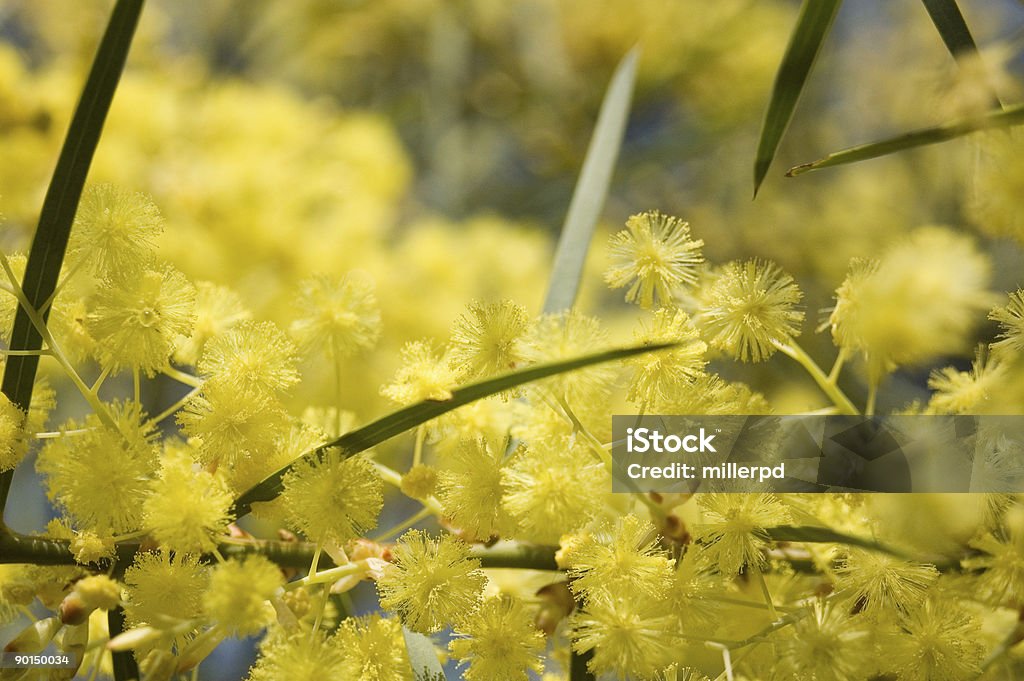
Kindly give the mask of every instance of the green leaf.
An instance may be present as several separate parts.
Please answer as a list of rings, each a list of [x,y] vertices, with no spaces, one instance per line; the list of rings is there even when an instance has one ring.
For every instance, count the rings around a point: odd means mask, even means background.
[[[951,55],[959,62],[966,58],[980,59],[978,48],[971,34],[956,0],[921,0]],[[997,94],[992,92],[992,105],[997,106],[1002,106]]]
[[[593,657],[593,650],[590,650],[585,653],[578,653],[572,650],[570,661],[570,681],[595,681],[595,676],[591,674],[588,668],[588,663]]]
[[[42,206],[39,222],[29,253],[22,287],[33,307],[39,309],[50,298],[56,287],[73,221],[92,159],[132,41],[144,0],[117,0],[73,116]],[[1,391],[22,411],[28,411],[39,360],[39,356],[8,356]],[[24,309],[18,307],[9,346],[12,351],[32,351],[41,349],[41,338]],[[4,507],[14,472],[8,471],[0,474],[0,513]],[[43,310],[44,320],[49,310]]]
[[[777,541],[816,543],[835,543],[864,548],[900,557],[906,557],[901,552],[874,541],[838,532],[825,527],[807,526],[780,526],[772,528],[767,528],[766,532],[772,540]]]
[[[551,277],[543,309],[544,313],[559,313],[573,306],[582,277],[585,260],[597,222],[604,204],[624,134],[633,93],[639,50],[634,47],[618,65],[605,95],[598,118],[559,238]]]
[[[954,0],[922,0],[934,25],[950,53],[957,62],[962,61],[967,58],[981,59],[981,55],[964,18],[964,14]],[[992,107],[1003,107],[998,94],[992,91]]]
[[[434,645],[427,636],[412,631],[403,626],[402,630],[413,675],[414,681],[446,681],[446,677],[438,659]]]
[[[303,456],[303,458],[318,457],[329,448],[340,448],[344,456],[352,456],[457,408],[478,400],[527,383],[596,364],[627,358],[635,355],[669,348],[674,344],[654,344],[611,350],[553,363],[533,366],[453,390],[451,398],[444,400],[428,400],[403,408],[321,446]],[[252,503],[271,501],[279,495],[283,488],[283,478],[293,466],[294,462],[272,474],[242,495],[235,503],[229,514],[235,519],[250,512]]]
[[[875,158],[912,148],[944,142],[981,130],[1010,127],[1024,123],[1024,105],[1018,105],[1001,110],[996,110],[979,117],[954,121],[937,126],[920,129],[882,140],[852,147],[832,153],[818,160],[793,167],[786,174],[788,178],[818,169],[847,164]]]
[[[114,679],[118,681],[126,681],[130,679],[140,679],[139,670],[133,651],[129,650],[111,651],[111,661]],[[126,620],[123,608],[119,606],[107,612],[109,637],[112,639],[124,632]]]
[[[791,119],[804,85],[841,4],[841,0],[804,0],[795,29],[788,44],[775,80],[771,97],[761,130],[754,167],[754,193],[755,197],[767,173]]]

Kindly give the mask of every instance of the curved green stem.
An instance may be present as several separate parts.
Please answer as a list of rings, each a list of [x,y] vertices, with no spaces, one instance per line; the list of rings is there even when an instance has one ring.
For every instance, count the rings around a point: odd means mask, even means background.
[[[773,343],[779,351],[793,359],[803,367],[827,396],[833,401],[842,414],[856,415],[860,413],[850,400],[836,384],[831,381],[817,364],[794,340],[788,344],[777,342]]]
[[[379,542],[387,540],[420,521],[425,519],[433,514],[430,508],[425,506],[421,509],[404,520],[380,534],[374,537],[373,541]]]
[[[163,370],[163,374],[177,381],[193,388],[198,388],[202,386],[203,381],[199,378],[168,365]]]
[[[421,424],[416,428],[415,437],[413,461],[412,465],[414,467],[421,464],[426,432],[425,424]]]
[[[832,368],[829,373],[828,377],[828,381],[833,384],[836,384],[839,376],[845,363],[848,358],[848,351],[844,348],[840,348]]]
[[[171,416],[184,406],[187,402],[199,392],[200,388],[193,388],[184,396],[159,414],[153,417],[150,421],[155,424],[160,422]]]
[[[865,410],[865,415],[869,416],[873,416],[875,412],[877,395],[879,386],[879,380],[871,379],[868,384],[868,392]]]

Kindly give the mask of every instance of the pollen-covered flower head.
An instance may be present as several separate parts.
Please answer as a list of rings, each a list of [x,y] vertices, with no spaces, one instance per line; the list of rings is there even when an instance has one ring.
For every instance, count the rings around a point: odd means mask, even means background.
[[[26,450],[25,441],[25,415],[10,400],[5,394],[0,393],[0,473],[14,468],[23,457]]]
[[[781,657],[780,666],[795,679],[805,679],[809,681],[846,681],[850,679],[870,677],[873,663],[871,634],[857,618],[851,617],[845,608],[818,600],[813,603],[809,616],[801,618],[794,624],[792,635],[780,639],[777,644]]]
[[[202,598],[209,581],[209,568],[199,563],[198,557],[166,552],[139,552],[125,574],[126,595],[125,612],[128,622],[136,626],[172,627],[181,621],[198,618],[202,611]]]
[[[656,300],[663,305],[671,303],[673,289],[681,285],[693,285],[697,280],[697,268],[703,260],[701,249],[703,240],[692,240],[688,223],[655,211],[630,216],[626,224],[627,229],[619,232],[611,237],[610,246],[613,264],[605,273],[605,280],[613,288],[630,287],[625,298],[631,302],[637,302],[642,308],[650,308]]]
[[[99,285],[87,323],[89,332],[96,342],[94,349],[97,360],[106,368],[116,371],[126,368],[143,371],[151,377],[166,366],[178,337],[190,335],[194,318],[195,289],[181,273],[167,266],[162,269],[145,269],[130,277],[107,278]]]
[[[361,273],[352,273],[341,278],[318,276],[300,282],[300,295],[297,302],[300,314],[291,325],[290,332],[299,343],[304,353],[322,352],[337,360],[352,355],[361,350],[372,348],[380,336],[381,326],[381,316],[372,280]]]
[[[349,676],[344,662],[345,653],[336,640],[327,638],[321,633],[310,635],[303,632],[297,632],[289,636],[280,635],[266,638],[260,648],[260,657],[249,673],[247,681],[278,681],[285,678],[291,681],[319,681],[325,679],[360,678]]]
[[[461,440],[445,458],[445,466],[440,475],[440,488],[438,494],[446,518],[461,531],[478,540],[487,540],[493,536],[506,534],[511,528],[511,518],[501,504],[504,490],[502,482],[503,452],[497,451],[483,438]]]
[[[635,370],[629,385],[627,398],[637,404],[653,406],[662,402],[664,398],[686,388],[701,374],[705,363],[704,356],[707,346],[699,337],[697,329],[685,312],[663,308],[657,311],[649,325],[642,321],[641,327],[634,335],[639,344],[650,345],[665,343],[677,343],[679,347],[638,355],[627,362]]]
[[[492,681],[500,679],[527,679],[529,670],[539,674],[543,669],[542,655],[546,646],[544,635],[534,625],[532,616],[518,599],[505,595],[486,599],[479,609],[458,626],[449,647],[453,655],[469,666],[463,676],[468,681]]]
[[[614,674],[616,678],[650,678],[673,662],[678,650],[679,642],[675,633],[676,618],[669,612],[666,601],[639,594],[620,593],[616,594],[603,592],[570,617],[573,650],[578,653],[595,652],[587,667],[594,675]]]
[[[85,260],[92,270],[100,276],[133,277],[153,256],[156,240],[163,231],[164,223],[159,211],[147,196],[110,184],[87,186],[79,204],[69,242],[69,262]]]
[[[145,523],[161,546],[175,552],[196,554],[213,550],[216,546],[218,535],[224,533],[228,520],[228,511],[233,499],[225,483],[217,476],[199,468],[185,449],[170,447],[165,449],[158,478],[152,484],[152,490],[144,505]]]
[[[883,253],[877,264],[857,263],[837,293],[837,304],[830,319],[834,339],[841,348],[866,354],[870,371],[876,380],[895,366],[916,364],[938,356],[964,351],[971,330],[979,317],[978,313],[991,307],[996,302],[987,288],[990,275],[989,259],[978,251],[971,239],[942,227],[932,226],[918,229]]]
[[[206,615],[228,630],[240,636],[249,636],[257,633],[273,618],[273,611],[268,601],[284,581],[280,568],[261,555],[252,554],[238,560],[228,560],[218,564],[212,569],[208,588],[203,597],[203,608]]]
[[[396,619],[384,618],[376,613],[361,617],[351,617],[344,620],[338,629],[333,643],[343,652],[343,665],[345,673],[341,678],[364,679],[371,681],[412,681],[413,676],[409,661],[401,625]]]
[[[317,542],[343,543],[358,536],[375,527],[383,504],[382,480],[371,463],[360,454],[343,458],[338,448],[330,448],[319,458],[301,458],[284,477],[281,500],[285,507],[290,524],[311,540]]]
[[[279,440],[289,432],[290,424],[286,413],[276,400],[260,392],[239,392],[227,383],[209,382],[203,386],[203,392],[188,401],[182,411],[178,413],[177,420],[186,434],[199,440],[199,455],[204,463],[216,465],[226,463],[232,466],[262,457],[273,451]]]
[[[516,522],[516,537],[540,543],[556,543],[562,534],[577,530],[596,516],[600,509],[600,501],[611,489],[608,471],[602,463],[584,444],[565,437],[548,440],[539,440],[519,449],[501,473],[505,491],[503,506]]]
[[[907,561],[879,552],[851,547],[837,569],[837,591],[843,594],[848,602],[866,614],[877,615],[884,613],[896,613],[916,607],[921,601],[929,588],[938,579],[938,571],[931,565]]]
[[[962,560],[962,567],[967,570],[980,573],[975,584],[975,592],[983,601],[992,605],[1017,609],[1024,604],[1024,513],[1018,505],[1007,511],[1005,526],[971,541],[969,545],[979,553]]]
[[[992,397],[998,395],[1000,388],[1008,378],[1008,367],[997,359],[989,357],[982,346],[978,351],[970,370],[965,372],[949,367],[933,371],[928,380],[928,387],[935,391],[928,405],[930,411],[953,414],[978,414],[993,410],[1000,414],[1001,404],[991,404]]]
[[[886,659],[887,667],[897,672],[900,681],[965,681],[978,678],[982,671],[981,665],[985,651],[979,620],[955,600],[933,593],[902,617],[900,623],[901,633],[889,638]]]
[[[672,581],[673,563],[664,551],[658,547],[658,537],[653,525],[630,514],[617,520],[614,524],[605,523],[595,530],[587,533],[573,546],[569,559],[570,584],[574,593],[588,600],[600,593],[644,594],[653,598],[665,598]]]
[[[393,382],[382,387],[381,394],[399,405],[408,405],[425,400],[450,400],[452,390],[457,382],[456,372],[451,369],[447,358],[427,341],[415,341],[406,344],[401,351],[402,365],[396,373]]]
[[[155,427],[133,402],[107,404],[114,426],[105,424],[96,414],[89,414],[83,422],[69,421],[63,428],[64,434],[49,441],[40,453],[36,466],[46,479],[48,495],[74,522],[76,529],[120,533],[136,530],[142,526],[144,500],[148,496],[150,481],[156,472],[158,453],[154,443]]]
[[[700,374],[691,385],[685,385],[667,395],[659,408],[660,413],[671,414],[742,415],[771,414],[772,410],[764,395],[753,391],[746,384],[726,381],[716,374]]]
[[[397,612],[406,626],[416,631],[426,633],[437,631],[451,624],[462,622],[479,604],[486,579],[478,560],[470,557],[469,546],[451,535],[443,534],[434,540],[424,532],[412,530],[403,535],[392,550],[393,562],[378,581],[377,586],[383,608]]]
[[[204,281],[196,282],[195,321],[190,336],[178,338],[174,354],[175,361],[181,364],[193,366],[197,363],[207,341],[224,333],[238,324],[251,318],[251,312],[245,307],[237,293],[227,287]]]
[[[523,341],[529,329],[530,321],[524,307],[510,300],[486,304],[474,301],[454,324],[451,336],[449,359],[450,366],[465,380],[485,377],[510,371],[524,361]]]
[[[286,335],[271,322],[244,321],[223,334],[211,339],[205,346],[197,367],[199,373],[210,381],[228,385],[239,392],[258,393],[273,395],[285,390],[299,381],[299,374],[296,368],[295,348]]]
[[[695,528],[695,543],[699,545],[701,562],[726,575],[736,575],[746,566],[760,567],[766,563],[764,552],[770,540],[765,529],[786,523],[790,517],[788,510],[775,495],[764,493],[734,494],[719,493],[699,495],[699,502],[704,512],[703,522]]]
[[[598,515],[611,488],[607,470],[584,443],[565,437],[548,440],[537,440],[519,450],[502,472],[502,480],[506,490],[503,505],[515,521],[517,538],[544,544],[554,544],[564,534],[578,529]]]
[[[433,466],[425,464],[414,464],[406,473],[402,474],[400,482],[400,490],[407,496],[413,499],[424,500],[434,494],[438,480],[438,471]]]
[[[768,359],[777,349],[776,345],[789,343],[793,337],[799,334],[804,315],[797,307],[802,295],[794,280],[774,263],[756,260],[728,263],[709,290],[707,306],[699,319],[711,345],[738,360],[758,362]]]
[[[992,344],[993,351],[999,353],[1005,353],[1018,355],[1024,353],[1024,290],[1020,289],[1010,294],[1006,305],[994,308],[989,314],[988,318],[999,323],[1000,329],[999,340]]]

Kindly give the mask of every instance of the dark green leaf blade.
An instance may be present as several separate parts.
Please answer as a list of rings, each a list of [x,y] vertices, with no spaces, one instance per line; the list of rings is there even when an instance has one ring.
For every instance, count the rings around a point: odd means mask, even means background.
[[[144,0],[117,0],[73,116],[42,206],[38,227],[29,252],[22,288],[32,305],[38,310],[49,299],[56,287],[73,221],[92,159],[127,57]],[[23,413],[29,409],[39,358],[34,355],[8,356],[1,390]],[[32,351],[41,349],[42,340],[25,311],[19,307],[16,314],[10,344],[11,351]],[[13,471],[0,473],[0,527],[3,527],[2,512],[10,487]],[[44,320],[49,310],[43,310]]]
[[[977,53],[977,47],[964,19],[956,0],[922,0],[923,4],[951,55],[956,58],[965,53]]]
[[[929,15],[949,53],[958,61],[962,61],[965,57],[970,58],[980,59],[981,55],[976,44],[962,12],[955,0],[922,0]],[[999,95],[992,91],[992,107],[1002,107],[1002,103],[999,99]]]
[[[573,306],[582,277],[585,260],[599,216],[603,208],[626,127],[634,87],[639,50],[634,47],[618,65],[604,97],[599,115],[559,238],[551,277],[543,309],[544,313],[559,313]]]
[[[403,626],[402,630],[410,663],[412,669],[414,681],[446,681],[446,677],[438,659],[433,643],[427,636],[414,632]]]
[[[589,671],[588,666],[593,657],[594,652],[592,648],[585,653],[579,653],[572,651],[570,662],[570,681],[595,681],[595,676]]]
[[[979,51],[956,0],[922,0],[923,4],[951,55],[959,62],[965,58],[971,58],[980,59]],[[1002,106],[997,94],[992,92],[992,106]]]
[[[673,344],[651,344],[611,350],[553,363],[533,366],[456,389],[448,400],[428,400],[401,409],[349,433],[306,454],[304,458],[318,456],[328,448],[340,448],[344,456],[350,456],[367,450],[382,442],[469,403],[527,383],[596,364],[623,359],[640,354],[670,348]],[[266,478],[237,499],[229,514],[233,520],[249,512],[253,503],[271,501],[281,493],[283,478],[294,464],[289,464]]]
[[[825,527],[807,526],[780,526],[764,530],[772,540],[777,541],[818,543],[837,543],[869,549],[896,556],[905,557],[901,553],[892,548],[871,540],[841,533]]]
[[[1024,105],[1018,105],[1001,110],[992,111],[980,117],[953,121],[941,125],[913,131],[882,140],[852,147],[832,153],[820,159],[793,167],[786,172],[787,177],[792,177],[819,169],[853,163],[879,157],[912,148],[944,142],[982,130],[1009,127],[1024,123]]]
[[[841,0],[804,0],[796,26],[788,44],[775,80],[768,108],[762,125],[754,167],[754,193],[755,197],[768,171],[791,119],[804,85],[841,4]]]

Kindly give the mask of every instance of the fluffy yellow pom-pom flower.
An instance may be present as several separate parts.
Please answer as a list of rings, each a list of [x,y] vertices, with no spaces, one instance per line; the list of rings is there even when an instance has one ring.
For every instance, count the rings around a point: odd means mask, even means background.
[[[512,370],[524,360],[523,341],[529,329],[529,318],[524,307],[508,300],[496,303],[486,304],[477,302],[471,303],[466,311],[453,326],[451,340],[450,366],[466,379],[480,378]]]
[[[147,196],[110,184],[87,186],[80,201],[69,243],[69,261],[85,260],[97,274],[128,277],[139,271],[141,264],[150,260],[155,248],[155,242],[163,230],[163,220],[158,209]]]
[[[512,527],[511,517],[502,506],[503,489],[502,476],[503,466],[501,452],[497,452],[482,438],[460,441],[446,459],[446,465],[440,474],[440,489],[438,495],[446,516],[452,524],[475,539],[486,540],[492,536],[506,534]]]
[[[350,275],[339,279],[321,276],[308,279],[300,283],[300,295],[297,302],[300,314],[290,327],[290,332],[306,352],[316,351],[325,352],[335,360],[352,355],[361,350],[373,347],[381,333],[381,316],[372,281],[363,276]]]
[[[244,321],[223,334],[212,339],[206,344],[197,366],[199,373],[210,381],[228,385],[239,392],[273,395],[285,390],[299,381],[299,373],[295,366],[295,348],[286,335],[271,322]]]
[[[362,679],[369,681],[411,681],[412,675],[401,625],[397,620],[384,618],[374,614],[363,617],[346,619],[341,624],[335,638],[338,647],[343,651],[345,678]]]
[[[401,351],[402,367],[396,372],[393,383],[381,387],[381,394],[399,405],[406,405],[425,400],[445,400],[451,397],[451,391],[457,382],[457,376],[449,366],[447,359],[427,341],[415,341],[406,344]]]
[[[221,335],[241,322],[251,318],[251,314],[236,293],[227,287],[204,281],[196,282],[195,322],[191,334],[178,340],[174,354],[175,362],[187,365],[196,365],[207,341]]]
[[[704,241],[691,239],[689,224],[676,218],[653,211],[631,216],[626,222],[627,229],[615,234],[610,240],[611,254],[616,263],[605,272],[605,280],[613,289],[629,285],[626,300],[639,303],[642,308],[650,308],[656,300],[663,304],[672,302],[672,289],[682,284],[694,284],[697,279],[697,267],[703,260],[700,250]]]
[[[688,316],[682,311],[663,308],[656,312],[649,326],[641,321],[641,327],[634,335],[638,344],[649,345],[664,343],[677,343],[679,347],[653,353],[646,353],[630,359],[628,363],[635,369],[628,388],[627,399],[637,404],[654,406],[665,398],[686,389],[701,374],[705,364],[704,356],[707,346],[699,337],[698,331]]]
[[[406,626],[413,630],[426,633],[440,630],[449,624],[462,622],[479,604],[486,578],[480,568],[479,560],[470,557],[468,545],[447,533],[433,540],[424,532],[412,530],[403,535],[392,551],[394,560],[377,582],[382,608],[398,612]]]
[[[775,495],[763,493],[735,494],[710,493],[699,496],[699,503],[705,512],[705,522],[695,528],[695,541],[700,545],[702,563],[713,567],[725,575],[735,575],[746,566],[760,567],[767,562],[763,552],[769,541],[765,529],[787,522],[790,516],[788,510]]]
[[[64,434],[49,441],[40,453],[36,466],[38,471],[45,475],[49,496],[74,520],[77,529],[121,533],[139,529],[142,524],[142,505],[149,491],[149,482],[155,473],[157,465],[157,451],[153,443],[156,433],[154,425],[146,420],[136,404],[128,402],[108,405],[116,428],[104,424],[96,414],[90,414],[81,425],[71,420],[64,427]]]
[[[199,563],[199,558],[167,553],[140,553],[136,555],[134,563],[125,573],[126,595],[125,614],[130,623],[137,626],[171,627],[179,622],[199,617],[202,609],[202,598],[209,582],[209,569]]]
[[[527,681],[529,671],[540,674],[543,670],[542,656],[545,646],[544,635],[534,627],[531,616],[520,601],[504,594],[488,600],[456,630],[456,637],[450,644],[451,653],[469,666],[463,677],[468,681]]]
[[[570,442],[568,437],[534,442],[520,450],[502,472],[502,480],[506,490],[503,505],[520,527],[516,535],[532,541],[554,543],[566,532],[572,532],[585,524],[599,512],[598,500],[611,489],[607,470],[582,443]]]
[[[232,496],[220,478],[194,466],[192,459],[186,452],[170,448],[165,453],[158,479],[153,483],[151,496],[145,501],[145,523],[161,546],[176,552],[189,553],[209,552],[215,548],[217,535],[224,532],[228,519],[227,511],[232,501]]]
[[[229,560],[219,564],[212,571],[208,588],[203,597],[203,607],[206,614],[222,626],[240,636],[257,634],[273,616],[268,601],[283,582],[281,570],[262,555],[250,555],[240,560]]]
[[[283,480],[284,491],[281,496],[290,523],[312,541],[341,543],[354,538],[374,527],[383,504],[383,484],[372,463],[362,456],[358,455],[342,459],[338,449],[329,449],[320,460],[300,459]]]
[[[653,598],[664,598],[672,583],[673,563],[664,550],[658,548],[658,537],[653,525],[632,515],[627,515],[612,525],[606,523],[593,532],[588,532],[574,545],[569,558],[570,585],[575,593],[589,599],[600,593],[644,594]]]
[[[88,317],[87,323],[89,332],[96,341],[94,352],[101,365],[114,371],[126,368],[144,371],[149,377],[164,368],[179,336],[190,335],[194,318],[195,290],[182,273],[170,268],[160,269],[147,269],[135,276],[123,278],[107,278],[100,286],[95,299],[95,305]]]
[[[311,637],[302,631],[289,636],[269,637],[261,648],[261,655],[255,666],[250,670],[248,681],[317,681],[327,679],[360,678],[347,675],[344,660],[344,652],[334,639],[326,639],[323,634],[315,634]]]
[[[585,610],[575,612],[570,619],[573,629],[573,650],[581,654],[593,650],[594,654],[588,665],[591,672],[597,674],[613,673],[620,678],[650,678],[670,664],[676,655],[678,642],[673,634],[676,618],[668,611],[667,601],[646,597],[641,594],[603,594],[588,603]]]
[[[756,260],[729,263],[716,279],[708,295],[707,308],[702,315],[702,325],[708,335],[710,344],[737,359],[756,362],[764,361],[776,352],[776,344],[785,344],[800,332],[803,313],[795,308],[803,296],[792,278],[773,263]]]

